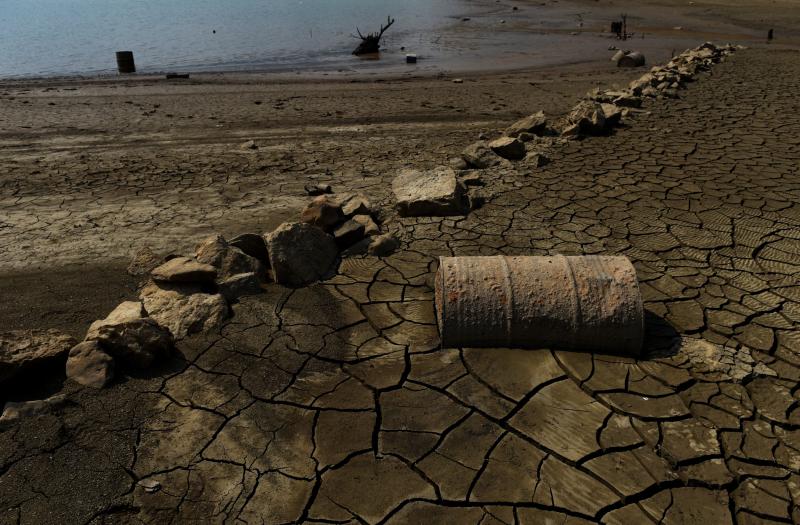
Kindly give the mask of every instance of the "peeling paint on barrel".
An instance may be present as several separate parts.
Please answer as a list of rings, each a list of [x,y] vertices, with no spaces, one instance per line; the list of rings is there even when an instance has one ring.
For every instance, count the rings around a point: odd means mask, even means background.
[[[522,347],[588,350],[635,356],[640,353],[644,332],[644,318],[641,297],[634,267],[626,257],[610,256],[552,257],[441,257],[435,283],[435,303],[443,347]]]

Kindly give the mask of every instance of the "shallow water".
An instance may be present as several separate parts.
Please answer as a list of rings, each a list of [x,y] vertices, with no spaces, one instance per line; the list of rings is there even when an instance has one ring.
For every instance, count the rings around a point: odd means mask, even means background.
[[[282,70],[297,68],[333,69],[346,66],[354,60],[349,54],[359,41],[350,37],[358,25],[363,33],[377,30],[390,13],[397,21],[386,35],[388,46],[412,45],[421,52],[431,52],[440,45],[433,30],[451,24],[466,7],[460,0],[93,0],[0,0],[0,77],[114,73],[116,69],[115,50],[133,50],[138,71],[235,70],[251,69]]]

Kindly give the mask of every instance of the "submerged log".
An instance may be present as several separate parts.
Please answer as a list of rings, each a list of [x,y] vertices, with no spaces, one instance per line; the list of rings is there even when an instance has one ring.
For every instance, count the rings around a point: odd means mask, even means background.
[[[387,24],[380,27],[380,31],[375,33],[370,33],[366,36],[361,34],[359,29],[357,27],[358,38],[360,38],[361,42],[352,54],[357,55],[371,54],[378,53],[380,48],[380,41],[385,31],[396,21],[390,17],[387,17]]]

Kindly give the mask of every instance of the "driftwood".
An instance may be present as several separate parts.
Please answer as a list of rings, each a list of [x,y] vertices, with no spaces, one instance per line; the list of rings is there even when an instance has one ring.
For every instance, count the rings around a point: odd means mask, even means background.
[[[370,33],[366,36],[362,35],[357,26],[358,37],[361,41],[357,48],[353,51],[352,55],[359,55],[375,53],[379,52],[380,46],[380,41],[385,31],[396,21],[390,17],[387,17],[387,24],[380,27],[380,31],[375,33]]]

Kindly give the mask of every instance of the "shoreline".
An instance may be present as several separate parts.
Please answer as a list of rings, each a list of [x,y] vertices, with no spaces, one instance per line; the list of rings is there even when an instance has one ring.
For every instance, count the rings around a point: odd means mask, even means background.
[[[664,62],[674,52],[678,53],[703,41],[727,42],[752,46],[763,43],[754,27],[766,22],[745,23],[734,15],[743,9],[760,5],[763,0],[751,0],[744,6],[719,6],[719,14],[704,6],[714,2],[701,2],[687,15],[687,7],[666,12],[658,0],[639,1],[630,13],[633,36],[629,41],[619,41],[607,32],[606,21],[615,18],[618,9],[628,9],[623,1],[619,7],[585,0],[535,2],[524,0],[499,3],[486,0],[468,0],[460,12],[449,17],[453,21],[437,30],[438,38],[446,37],[451,42],[433,55],[421,55],[416,65],[405,65],[405,54],[415,52],[413,48],[402,48],[390,39],[380,59],[355,58],[345,50],[329,65],[311,55],[297,62],[271,65],[265,62],[237,65],[182,65],[171,67],[140,67],[140,73],[122,76],[111,69],[103,72],[31,75],[0,77],[0,87],[30,84],[150,81],[164,77],[168,73],[187,73],[202,80],[253,76],[259,79],[289,83],[297,80],[320,81],[363,79],[429,78],[444,75],[470,75],[542,70],[588,64],[612,54],[608,48],[625,46],[646,53],[650,64]],[[800,48],[800,31],[786,30],[779,33],[782,39],[771,45],[777,48]]]

